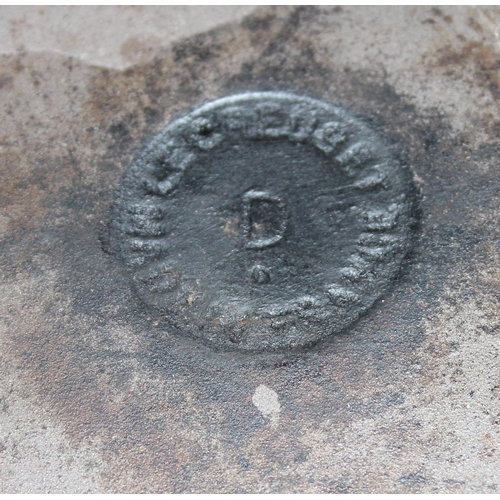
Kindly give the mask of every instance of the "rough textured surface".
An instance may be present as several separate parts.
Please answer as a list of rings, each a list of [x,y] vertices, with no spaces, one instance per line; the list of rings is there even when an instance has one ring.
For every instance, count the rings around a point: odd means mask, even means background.
[[[500,259],[498,209],[500,10],[493,8],[367,8],[263,8],[223,26],[176,41],[152,58],[124,68],[93,66],[88,59],[53,53],[12,52],[0,59],[1,273],[0,491],[208,492],[495,492],[500,486],[498,451],[500,437],[499,316]],[[397,284],[351,331],[307,350],[278,354],[219,353],[165,329],[136,301],[106,241],[106,213],[122,174],[144,142],[182,111],[231,92],[254,90],[288,90],[335,102],[370,119],[370,125],[403,150],[421,194],[419,239]]]
[[[153,60],[157,55],[174,41],[234,20],[238,20],[253,10],[253,6],[171,6],[167,7],[130,5],[126,6],[44,6],[29,8],[21,6],[3,6],[1,10],[0,25],[0,53],[5,54],[16,52],[54,52],[80,58],[88,63],[122,69],[135,64]]]

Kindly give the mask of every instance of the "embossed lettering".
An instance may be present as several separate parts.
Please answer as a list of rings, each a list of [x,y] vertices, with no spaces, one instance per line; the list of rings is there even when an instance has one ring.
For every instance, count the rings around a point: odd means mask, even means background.
[[[279,242],[284,236],[287,221],[285,207],[282,201],[276,196],[272,195],[266,191],[250,190],[243,196],[243,226],[244,234],[247,240],[246,248],[253,249],[263,249]]]
[[[148,240],[133,238],[129,242],[129,247],[132,254],[130,264],[134,267],[141,266],[148,262],[149,262],[159,259],[166,251],[166,242],[159,240]]]
[[[315,128],[317,121],[316,112],[313,110],[300,105],[296,105],[292,107],[290,115],[290,134],[289,138],[294,141],[302,142],[309,139]]]
[[[264,137],[276,138],[281,137],[285,137],[290,133],[290,128],[287,114],[284,111],[280,105],[270,102],[266,102],[258,106],[259,118],[259,133]]]
[[[147,163],[148,169],[148,173],[142,175],[142,185],[147,193],[164,196],[174,190],[179,184],[182,178],[184,172],[191,162],[195,157],[194,153],[190,152],[182,148],[177,148],[161,156],[157,159]]]
[[[240,106],[230,106],[230,107],[223,109],[220,113],[221,120],[225,128],[229,132],[240,132],[246,137],[252,138],[257,136],[258,132],[257,122],[258,122],[256,111]]]
[[[372,190],[378,188],[382,188],[387,189],[387,174],[383,170],[381,166],[378,165],[373,167],[367,175],[354,183],[354,187],[358,189],[365,190]]]
[[[361,170],[365,168],[369,162],[375,158],[375,154],[370,144],[363,141],[355,144],[337,156],[336,159],[343,170],[351,177],[357,176]]]
[[[165,230],[163,223],[163,218],[165,214],[164,210],[160,207],[152,205],[133,205],[128,208],[125,227],[128,234],[142,236],[160,236],[164,234]]]
[[[389,253],[390,249],[383,247],[366,247],[360,246],[356,249],[360,255],[372,261],[378,261],[383,259]]]
[[[327,154],[331,153],[338,149],[338,147],[346,141],[347,137],[347,132],[344,126],[340,123],[331,121],[324,124],[315,131],[313,135],[312,141],[315,146]]]
[[[335,305],[339,307],[345,307],[351,304],[359,302],[359,296],[355,293],[348,289],[337,285],[331,285],[327,291],[328,296],[331,302]]]
[[[357,282],[361,280],[364,275],[364,274],[359,268],[353,267],[346,267],[341,269],[340,270],[340,275],[347,280],[351,282]]]
[[[362,217],[365,229],[371,231],[385,231],[393,229],[396,225],[398,214],[397,205],[392,205],[388,210],[380,209],[373,209],[363,213]]]
[[[398,236],[389,234],[380,234],[366,233],[362,233],[358,240],[358,245],[369,246],[393,246],[399,243],[400,239]]]
[[[214,116],[208,117],[199,117],[192,120],[188,127],[187,140],[203,150],[210,150],[222,141],[224,137],[223,134],[217,131],[221,129],[217,123]]]

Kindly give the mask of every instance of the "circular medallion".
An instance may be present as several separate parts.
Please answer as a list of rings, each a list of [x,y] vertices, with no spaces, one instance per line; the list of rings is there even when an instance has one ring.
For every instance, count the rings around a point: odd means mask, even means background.
[[[218,346],[258,351],[300,347],[346,329],[381,296],[397,273],[409,246],[413,190],[409,172],[392,157],[388,148],[374,132],[341,108],[316,100],[278,91],[240,94],[214,101],[171,123],[142,151],[126,173],[113,206],[110,226],[113,249],[126,267],[140,297],[179,330]]]

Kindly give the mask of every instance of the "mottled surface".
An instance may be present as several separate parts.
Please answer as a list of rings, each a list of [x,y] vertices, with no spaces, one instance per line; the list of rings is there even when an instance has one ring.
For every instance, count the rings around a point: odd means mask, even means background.
[[[492,492],[500,488],[499,447],[500,406],[499,315],[500,256],[498,224],[500,95],[500,10],[493,8],[368,8],[307,8],[264,8],[206,32],[195,33],[126,68],[94,66],[85,58],[18,50],[0,58],[1,279],[0,388],[0,488],[1,492]],[[107,243],[105,221],[115,187],[144,141],[185,110],[229,93],[250,90],[288,90],[335,102],[364,117],[404,153],[420,192],[420,236],[397,284],[351,330],[308,350],[276,354],[219,353],[166,329],[136,300]]]

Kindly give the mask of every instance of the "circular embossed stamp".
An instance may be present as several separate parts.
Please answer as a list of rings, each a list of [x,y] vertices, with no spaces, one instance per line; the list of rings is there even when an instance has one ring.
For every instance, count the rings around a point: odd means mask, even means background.
[[[408,170],[402,167],[375,133],[343,109],[316,100],[287,93],[257,91],[216,100],[171,123],[149,143],[126,172],[111,212],[111,237],[114,250],[127,269],[139,296],[177,329],[215,345],[255,351],[302,347],[348,327],[381,296],[397,273],[410,244],[411,216],[414,192]]]

